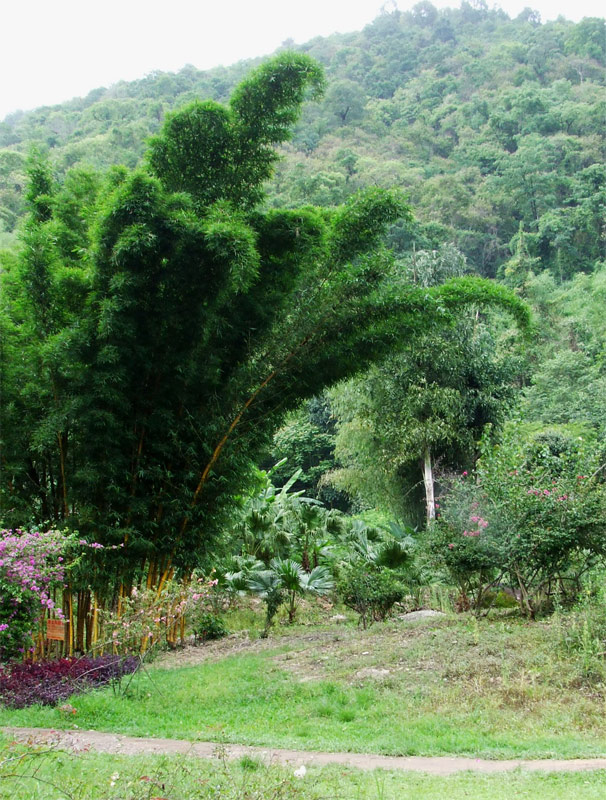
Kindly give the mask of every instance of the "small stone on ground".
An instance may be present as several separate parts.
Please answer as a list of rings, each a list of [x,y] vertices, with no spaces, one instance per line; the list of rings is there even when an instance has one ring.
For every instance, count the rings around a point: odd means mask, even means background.
[[[409,612],[398,616],[398,619],[406,621],[415,621],[420,619],[435,618],[443,618],[447,616],[445,613],[439,611],[428,609],[423,609],[421,610]]]

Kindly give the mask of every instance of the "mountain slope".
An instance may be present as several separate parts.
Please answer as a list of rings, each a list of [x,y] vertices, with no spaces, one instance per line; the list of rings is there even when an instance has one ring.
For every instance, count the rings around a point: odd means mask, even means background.
[[[308,106],[268,191],[271,204],[290,206],[311,202],[338,203],[362,185],[404,186],[421,223],[411,234],[419,247],[434,247],[445,241],[453,241],[481,274],[494,275],[509,261],[521,226],[529,258],[563,279],[587,270],[606,257],[606,25],[603,19],[590,18],[575,24],[562,19],[543,25],[529,9],[514,20],[481,2],[463,3],[460,9],[438,11],[428,2],[421,2],[409,13],[384,13],[361,32],[315,39],[299,48],[325,64],[329,87],[323,103]],[[13,231],[24,209],[23,193],[26,152],[32,142],[50,149],[58,177],[74,166],[89,165],[99,170],[116,163],[137,164],[148,136],[158,130],[166,112],[200,96],[224,100],[253,62],[242,63],[201,73],[189,65],[176,74],[158,73],[131,83],[122,82],[65,104],[12,115],[0,124],[0,218],[5,231]],[[394,246],[410,247],[411,231],[393,231]]]

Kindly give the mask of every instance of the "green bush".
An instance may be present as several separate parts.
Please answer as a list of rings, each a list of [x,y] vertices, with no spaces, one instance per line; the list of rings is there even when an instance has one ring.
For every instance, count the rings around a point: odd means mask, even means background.
[[[405,594],[405,588],[399,575],[391,569],[381,568],[367,562],[360,561],[349,564],[343,571],[337,585],[337,592],[346,606],[357,612],[360,616],[360,621],[365,629],[370,622],[385,620],[396,603],[402,600]]]
[[[499,591],[486,591],[482,600],[482,608],[489,609],[507,609],[518,608],[518,601],[511,590],[509,592],[501,590]]]
[[[596,452],[577,437],[546,431],[525,442],[511,433],[499,447],[485,447],[474,476],[465,473],[453,482],[442,504],[441,515],[428,532],[426,546],[436,565],[445,567],[465,598],[476,608],[484,607],[487,593],[502,583],[515,588],[521,611],[531,617],[551,604],[555,592],[566,596],[560,599],[571,602],[580,585],[579,580],[590,564],[605,554],[606,488]]]
[[[216,615],[211,612],[201,612],[196,615],[192,621],[192,629],[197,641],[206,641],[220,639],[227,635],[228,631],[223,620],[220,616]]]

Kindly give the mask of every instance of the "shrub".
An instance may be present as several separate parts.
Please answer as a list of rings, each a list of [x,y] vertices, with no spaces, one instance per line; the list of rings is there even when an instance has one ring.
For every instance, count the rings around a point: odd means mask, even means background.
[[[56,618],[63,619],[62,609],[56,605],[54,597],[62,593],[68,580],[73,579],[74,574],[85,559],[86,551],[117,550],[123,545],[107,546],[77,538],[77,533],[55,530],[41,531],[34,528],[30,530],[0,530],[0,661],[7,661],[33,650],[33,639],[36,628],[42,633],[45,616],[52,613]],[[82,577],[89,575],[85,566]]]
[[[425,546],[435,564],[440,567],[445,567],[451,580],[458,586],[460,594],[458,604],[460,608],[483,608],[495,584],[503,577],[499,569],[502,558],[499,548],[499,533],[494,515],[484,509],[490,505],[475,481],[465,475],[461,479],[454,481],[447,496],[441,503],[442,510],[440,516],[428,530]]]
[[[297,605],[297,598],[305,593],[320,596],[328,594],[334,588],[334,582],[329,569],[324,566],[316,566],[310,572],[306,572],[301,564],[291,559],[282,559],[276,558],[271,561],[269,569],[251,573],[248,583],[249,589],[263,599],[267,605],[266,624],[262,636],[266,636],[279,606],[282,602],[287,602],[289,624],[294,622]]]
[[[273,570],[258,570],[250,575],[248,582],[250,590],[264,601],[266,605],[266,613],[264,629],[261,634],[261,638],[267,638],[275,616],[285,599],[285,594],[279,577]]]
[[[523,613],[533,618],[555,591],[573,597],[579,586],[579,579],[590,563],[606,552],[605,522],[606,494],[601,471],[594,452],[577,438],[544,433],[526,442],[520,441],[510,434],[499,447],[485,448],[474,476],[463,475],[454,481],[443,502],[441,515],[429,531],[427,545],[436,563],[446,568],[465,596],[469,597],[476,608],[483,605],[486,593],[498,584],[504,583],[514,587]]]
[[[174,580],[167,581],[160,593],[154,589],[132,587],[130,593],[122,597],[120,609],[105,609],[101,614],[107,643],[111,643],[113,651],[123,654],[147,652],[154,646],[160,646],[164,638],[168,645],[174,647],[178,637],[185,631],[185,618],[195,619],[206,612],[209,595],[217,583],[215,579],[197,577],[187,585]]]
[[[360,616],[360,621],[365,629],[369,623],[386,619],[395,604],[403,599],[406,591],[399,575],[390,569],[382,569],[370,563],[359,561],[350,564],[344,568],[337,586],[337,591],[346,606],[357,612]]]
[[[56,608],[52,598],[53,590],[62,587],[65,576],[65,552],[68,545],[73,544],[74,538],[57,531],[42,531],[2,530],[0,534],[0,660],[5,661],[17,657],[31,647],[34,628],[47,611],[52,610],[61,618],[61,610]]]
[[[107,655],[94,658],[86,656],[79,658],[66,658],[50,661],[33,662],[29,661],[0,668],[0,702],[11,708],[22,708],[36,704],[53,706],[74,694],[119,681],[125,675],[134,673],[140,664],[140,659],[133,656],[125,657],[114,655]]]
[[[199,612],[194,615],[191,621],[192,627],[196,640],[205,641],[220,639],[227,635],[228,631],[222,618],[211,612]]]

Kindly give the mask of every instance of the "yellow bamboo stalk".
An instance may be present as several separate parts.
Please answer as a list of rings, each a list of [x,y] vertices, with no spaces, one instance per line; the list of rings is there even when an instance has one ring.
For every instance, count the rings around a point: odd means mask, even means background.
[[[117,615],[118,621],[121,617],[123,612],[123,601],[126,593],[125,591],[125,587],[123,582],[121,582],[119,590],[118,598],[117,611]]]
[[[151,640],[149,636],[145,634],[142,638],[140,648],[140,655],[143,656],[146,652]]]
[[[93,593],[93,612],[91,634],[91,649],[94,649],[96,647],[98,639],[98,602],[96,593]]]
[[[174,574],[174,570],[171,566],[170,559],[168,564],[164,570],[158,585],[157,592],[157,596],[159,597],[167,581],[171,580]]]
[[[74,653],[74,638],[75,634],[74,625],[73,596],[71,586],[68,584],[66,591],[67,598],[68,622],[68,632],[67,637],[68,655],[71,657]]]
[[[185,636],[186,618],[186,614],[182,614],[180,620],[179,619],[180,639],[181,645],[184,645]],[[188,571],[184,577],[182,582],[183,592],[183,599],[185,599],[189,585],[191,582],[192,576],[192,572]]]
[[[155,577],[157,570],[157,563],[155,560],[151,560],[149,565],[146,586],[147,589],[151,589],[155,581]]]

